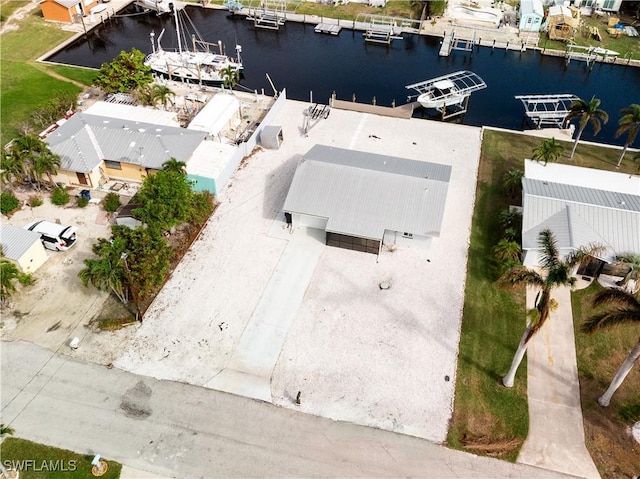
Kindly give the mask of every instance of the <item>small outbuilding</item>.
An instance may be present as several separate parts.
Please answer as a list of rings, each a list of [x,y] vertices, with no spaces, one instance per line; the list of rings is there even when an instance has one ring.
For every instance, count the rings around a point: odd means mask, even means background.
[[[41,235],[35,232],[7,224],[0,224],[0,242],[2,246],[2,252],[3,256],[15,262],[23,273],[33,273],[47,261],[48,257],[41,240]]]
[[[544,10],[542,0],[521,0],[520,9],[519,13],[520,17],[519,26],[520,31],[537,32],[540,30],[544,17]]]
[[[74,23],[79,16],[82,17],[90,14],[92,9],[98,5],[98,0],[40,0],[39,4],[41,8],[45,20],[56,21],[67,23]]]
[[[269,125],[264,127],[260,133],[260,141],[263,147],[269,149],[279,149],[281,144],[284,140],[282,130],[280,126]]]
[[[549,39],[556,40],[567,41],[573,39],[578,29],[580,21],[580,11],[576,8],[571,9],[563,5],[554,5],[549,8],[548,15],[548,31]]]
[[[286,220],[292,228],[303,227],[319,229],[326,232],[326,241],[328,245],[378,254],[382,245],[409,245],[428,250],[432,240],[440,235],[451,170],[451,166],[320,145],[316,145],[304,156],[296,170],[283,208]]]

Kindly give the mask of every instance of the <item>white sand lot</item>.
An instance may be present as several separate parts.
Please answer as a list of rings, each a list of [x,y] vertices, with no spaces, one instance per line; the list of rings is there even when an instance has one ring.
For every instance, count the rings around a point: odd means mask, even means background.
[[[283,228],[281,209],[298,160],[314,143],[453,165],[441,236],[433,242],[429,253],[404,248],[385,250],[378,259],[374,255],[324,246],[308,283],[294,284],[304,292],[300,302],[277,306],[295,314],[283,336],[283,344],[273,341],[275,363],[271,376],[271,401],[285,407],[298,408],[305,412],[423,437],[444,442],[452,408],[468,241],[480,148],[480,129],[415,119],[405,120],[337,110],[311,127],[307,137],[301,134],[304,103],[289,100],[271,123],[282,126],[285,141],[279,150],[260,150],[234,175],[229,186],[219,195],[220,207],[146,315],[132,345],[114,364],[118,367],[145,375],[216,387],[216,376],[237,364],[236,346],[246,347],[246,337],[239,341],[249,323],[254,334],[255,311],[264,309],[263,294],[271,278],[287,277],[280,270],[274,275],[288,243],[292,238]],[[390,281],[391,289],[381,290],[378,286],[381,281]],[[296,392],[301,391],[301,405],[295,405]]]

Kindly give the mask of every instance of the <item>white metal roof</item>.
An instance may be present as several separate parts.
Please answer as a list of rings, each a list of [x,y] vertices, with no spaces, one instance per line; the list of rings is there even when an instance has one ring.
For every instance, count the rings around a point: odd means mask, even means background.
[[[526,159],[523,183],[523,249],[536,249],[537,233],[546,227],[551,228],[560,244],[575,248],[595,242],[610,246],[616,253],[629,253],[640,254],[640,183],[630,180],[629,175],[564,165],[549,164],[545,167]],[[597,183],[597,178],[601,178],[601,184]],[[555,182],[545,178],[555,178]]]
[[[404,86],[407,89],[411,89],[415,90],[420,94],[431,92],[435,88],[441,88],[436,85],[446,81],[456,86],[457,90],[456,94],[469,94],[473,92],[478,91],[487,87],[486,84],[476,73],[469,71],[459,71],[420,82]],[[451,88],[450,84],[444,88]]]
[[[18,261],[27,250],[36,242],[40,242],[41,234],[8,224],[0,224],[0,242],[2,245],[2,251],[4,256],[9,259],[16,261]]]
[[[317,145],[305,155],[296,171],[284,205],[284,211],[328,218],[326,231],[371,239],[382,239],[385,230],[399,231],[426,236],[439,236],[451,170],[450,166]]]
[[[100,101],[98,101],[86,109],[83,113],[108,117],[167,126],[181,127],[175,112],[160,110],[149,107],[135,106],[126,104]]]
[[[239,111],[239,102],[237,98],[230,94],[216,94],[201,110],[192,120],[189,124],[188,129],[202,131],[210,135],[217,135]]]
[[[212,141],[204,141],[197,147],[187,165],[187,174],[200,176],[206,178],[210,178],[217,179],[220,174],[227,168],[228,164],[238,147],[234,145]]]

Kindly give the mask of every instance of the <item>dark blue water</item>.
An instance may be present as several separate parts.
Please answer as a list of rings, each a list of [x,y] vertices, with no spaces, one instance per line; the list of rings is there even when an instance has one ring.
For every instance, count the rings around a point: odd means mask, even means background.
[[[562,58],[544,56],[534,51],[518,52],[479,47],[472,55],[465,52],[455,52],[444,58],[438,56],[440,38],[406,35],[403,40],[394,40],[390,46],[365,43],[361,33],[345,29],[337,36],[314,33],[313,26],[289,22],[278,32],[253,28],[253,24],[242,17],[234,17],[223,11],[188,7],[189,15],[206,41],[215,42],[221,40],[226,44],[228,54],[233,55],[236,42],[243,46],[244,77],[240,84],[250,89],[272,91],[264,73],[269,74],[278,90],[286,88],[289,99],[308,100],[312,90],[314,102],[326,103],[333,90],[339,99],[350,100],[355,93],[357,101],[370,103],[375,95],[378,105],[390,105],[393,100],[399,105],[407,101],[407,95],[416,92],[405,90],[405,85],[464,69],[473,70],[488,84],[487,88],[472,95],[463,123],[476,126],[487,125],[521,130],[524,110],[520,101],[514,99],[514,95],[572,93],[588,101],[593,95],[602,100],[601,108],[609,113],[610,121],[595,138],[588,126],[582,138],[586,140],[622,144],[625,136],[615,139],[620,110],[632,103],[640,103],[640,68],[598,64],[590,72],[583,62],[572,61],[567,67]],[[162,43],[165,48],[174,48],[177,44],[171,16],[158,17],[152,14],[117,19],[92,31],[87,37],[48,59],[56,62],[95,67],[109,61],[121,51],[135,47],[146,53],[152,51],[148,33],[154,30],[157,36],[166,27]]]

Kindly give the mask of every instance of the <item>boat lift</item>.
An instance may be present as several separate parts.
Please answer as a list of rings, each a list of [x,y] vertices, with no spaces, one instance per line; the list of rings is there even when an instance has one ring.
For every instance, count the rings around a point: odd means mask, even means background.
[[[364,35],[365,41],[375,43],[390,44],[393,39],[402,39],[402,32],[415,33],[419,33],[420,29],[420,21],[406,18],[363,13],[358,15],[356,19],[355,24],[363,25],[365,30]]]
[[[474,29],[473,34],[471,39],[456,38],[454,29],[448,34],[445,33],[439,52],[439,56],[449,56],[452,50],[466,51],[473,54],[473,49],[476,42],[476,32]]]
[[[560,128],[564,128],[566,119],[570,111],[571,104],[576,101],[581,99],[574,94],[556,94],[554,95],[523,95],[515,96],[515,98],[522,101],[525,109],[525,119],[534,124],[538,130],[545,125],[551,125]]]
[[[446,80],[453,83],[456,87],[455,91],[451,92],[449,95],[452,100],[451,104],[447,106],[446,97],[443,107],[437,109],[441,114],[441,119],[444,120],[466,113],[469,98],[472,93],[483,89],[487,87],[486,83],[476,74],[470,71],[464,70],[445,75],[421,82],[405,86],[406,89],[413,89],[419,93],[416,95],[409,95],[408,100],[426,93],[433,91],[436,87],[436,83]],[[455,101],[455,97],[464,96],[464,102]],[[456,107],[451,113],[446,110],[451,107]]]
[[[277,30],[286,23],[286,10],[287,0],[268,0],[261,2],[260,8],[253,8],[247,16],[246,20],[252,20],[255,28],[259,28]]]
[[[605,62],[608,58],[612,58],[614,62],[619,55],[619,52],[598,47],[581,46],[573,44],[568,44],[565,56],[565,65],[568,66],[571,60],[585,61],[590,70],[592,69],[596,61],[600,58]]]

